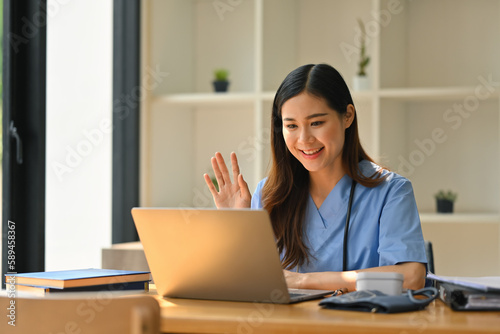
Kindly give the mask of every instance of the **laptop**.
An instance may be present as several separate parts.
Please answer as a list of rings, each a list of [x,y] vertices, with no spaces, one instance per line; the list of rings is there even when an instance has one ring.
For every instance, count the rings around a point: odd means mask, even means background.
[[[269,216],[265,210],[237,209],[163,208],[132,208],[132,214],[139,236],[144,248],[146,258],[159,295],[165,297],[252,302],[261,302],[285,304],[320,298],[332,293],[332,291],[299,289],[288,289],[285,280]]]

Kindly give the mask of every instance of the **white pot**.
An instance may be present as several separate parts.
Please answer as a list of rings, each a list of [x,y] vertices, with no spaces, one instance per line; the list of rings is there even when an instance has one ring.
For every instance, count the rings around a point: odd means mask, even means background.
[[[370,90],[371,86],[371,82],[369,77],[367,76],[363,76],[356,75],[353,79],[353,88],[355,91],[359,91]]]

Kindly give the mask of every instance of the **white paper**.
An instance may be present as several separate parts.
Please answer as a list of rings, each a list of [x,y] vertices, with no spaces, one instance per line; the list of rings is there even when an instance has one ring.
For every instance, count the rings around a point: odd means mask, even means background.
[[[443,276],[439,276],[428,272],[427,278],[436,280],[440,282],[444,282],[472,288],[488,292],[500,292],[500,276],[471,277],[463,277]]]

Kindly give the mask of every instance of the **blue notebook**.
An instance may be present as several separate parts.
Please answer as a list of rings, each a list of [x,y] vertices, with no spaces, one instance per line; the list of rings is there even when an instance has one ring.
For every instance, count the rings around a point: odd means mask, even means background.
[[[56,293],[67,292],[89,292],[108,291],[112,292],[119,291],[127,291],[134,290],[149,291],[149,281],[138,281],[136,282],[128,282],[115,284],[95,285],[78,287],[60,288],[55,288],[40,286],[31,285],[13,284],[7,284],[5,289],[9,292],[27,292],[33,294],[40,295],[44,295]]]
[[[61,289],[66,288],[81,287],[99,285],[119,284],[129,282],[150,281],[150,272],[140,271],[115,270],[109,269],[79,269],[77,270],[70,270],[26,273],[16,274],[5,274],[5,282],[8,284],[25,285],[40,286],[50,288],[57,288]]]

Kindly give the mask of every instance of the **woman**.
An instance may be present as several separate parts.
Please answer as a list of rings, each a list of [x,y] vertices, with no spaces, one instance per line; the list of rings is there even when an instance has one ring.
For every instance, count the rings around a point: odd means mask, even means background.
[[[239,171],[236,155],[231,153],[233,183],[222,155],[217,152],[211,163],[220,188],[218,192],[207,174],[205,179],[218,208],[245,208],[266,209],[270,215],[288,286],[292,288],[326,289],[331,290],[341,289],[354,290],[356,273],[365,271],[398,272],[404,275],[403,288],[418,289],[424,286],[426,257],[419,217],[411,184],[407,179],[376,165],[363,149],[359,140],[356,112],[348,87],[339,73],[328,64],[301,66],[289,74],[278,89],[273,103],[271,140],[272,150],[272,165],[268,177],[260,182],[252,197],[247,185]],[[349,232],[344,239],[345,226]]]

